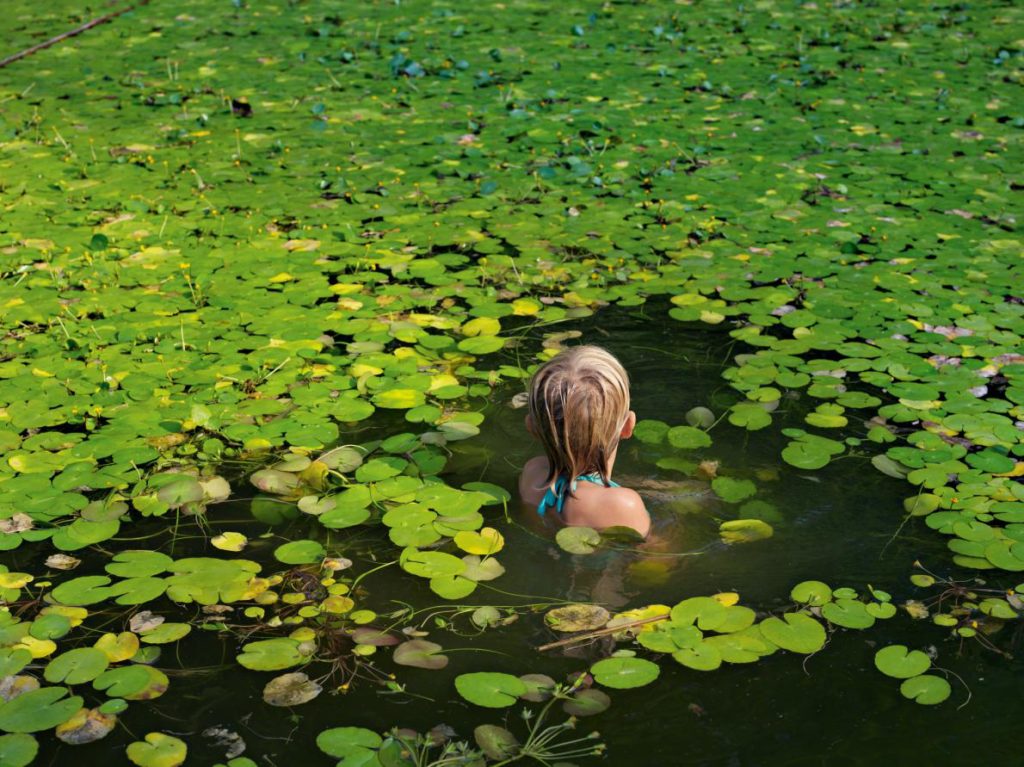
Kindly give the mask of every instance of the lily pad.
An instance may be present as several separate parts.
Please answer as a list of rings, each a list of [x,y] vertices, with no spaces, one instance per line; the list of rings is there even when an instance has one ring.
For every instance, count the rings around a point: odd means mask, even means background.
[[[616,689],[630,689],[646,685],[654,681],[660,675],[660,668],[657,664],[642,658],[630,657],[612,657],[599,661],[592,666],[590,671],[596,681],[604,686]]]
[[[486,756],[495,760],[503,760],[514,756],[520,750],[520,744],[513,734],[506,729],[498,726],[485,724],[477,726],[474,730],[474,739],[477,745]]]
[[[775,617],[767,618],[759,624],[760,631],[766,639],[783,649],[802,654],[811,654],[819,651],[824,646],[826,639],[826,634],[822,625],[811,617],[802,613],[786,613],[782,619]]]
[[[877,669],[887,675],[899,679],[905,679],[922,674],[930,668],[931,660],[925,653],[916,650],[910,651],[903,645],[890,645],[877,651],[874,658],[874,662]]]
[[[592,528],[581,526],[568,526],[560,529],[556,534],[556,542],[562,549],[571,554],[584,555],[593,553],[600,544],[602,539],[599,533]]]
[[[176,737],[157,732],[151,732],[146,735],[143,741],[137,741],[128,745],[126,752],[128,760],[138,767],[178,767],[185,762],[187,754],[187,747],[185,743]]]
[[[296,540],[283,544],[275,549],[274,556],[280,562],[291,565],[310,564],[321,561],[326,553],[322,544],[317,541],[309,540]]]
[[[0,735],[0,763],[6,767],[25,767],[33,762],[38,752],[38,743],[33,736],[23,733]]]
[[[599,605],[587,604],[573,604],[549,610],[545,615],[545,623],[554,630],[562,632],[570,632],[587,631],[601,628],[607,624],[611,616],[607,610]]]
[[[289,707],[303,704],[316,698],[322,691],[322,687],[316,682],[309,679],[308,675],[302,672],[291,672],[276,677],[268,682],[263,689],[263,700],[270,705],[281,707]]]
[[[509,674],[494,672],[478,672],[458,675],[455,680],[456,689],[463,698],[470,702],[480,706],[491,708],[502,708],[514,705],[519,697],[528,693],[528,689],[525,683],[517,677]]]
[[[905,680],[900,687],[900,691],[904,696],[922,705],[935,705],[948,699],[951,693],[951,688],[948,682],[944,678],[928,674],[923,674]]]
[[[396,646],[392,655],[394,662],[401,665],[434,670],[445,668],[448,664],[448,657],[443,654],[443,649],[441,645],[421,639],[414,639],[402,643]]]

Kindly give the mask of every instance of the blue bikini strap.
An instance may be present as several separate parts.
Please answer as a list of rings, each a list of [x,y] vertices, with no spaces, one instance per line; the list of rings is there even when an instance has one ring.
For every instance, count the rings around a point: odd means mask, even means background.
[[[570,484],[564,474],[555,479],[554,485],[548,489],[538,505],[537,512],[540,516],[544,516],[547,506],[553,506],[558,514],[561,514],[567,493],[567,489],[575,493],[578,481],[585,481],[597,484],[605,484],[597,472],[578,475]],[[609,480],[609,487],[620,487],[619,483]]]

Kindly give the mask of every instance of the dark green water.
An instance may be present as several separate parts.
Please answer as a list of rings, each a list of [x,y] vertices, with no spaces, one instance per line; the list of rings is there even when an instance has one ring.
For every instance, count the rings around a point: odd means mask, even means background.
[[[583,733],[597,728],[610,747],[604,765],[708,765],[964,764],[983,741],[988,758],[1010,758],[1016,752],[1008,735],[1019,723],[1021,666],[971,644],[959,649],[943,629],[911,620],[901,613],[864,631],[837,630],[824,650],[810,658],[780,652],[754,663],[702,674],[663,658],[661,679],[642,690],[612,691],[612,709],[580,724]],[[617,608],[676,602],[690,596],[737,590],[743,603],[762,611],[785,605],[792,585],[811,578],[864,590],[868,583],[891,592],[896,603],[922,595],[907,581],[915,558],[946,575],[948,555],[941,539],[916,521],[899,530],[906,484],[875,472],[867,454],[837,460],[821,472],[801,472],[781,463],[776,429],[749,434],[724,422],[713,428],[714,445],[699,456],[720,461],[720,474],[753,479],[759,488],[756,499],[775,507],[773,538],[732,548],[717,542],[717,520],[738,516],[728,505],[706,501],[677,516],[663,499],[650,501],[659,531],[671,541],[666,554],[643,567],[627,552],[571,557],[533,529],[531,511],[511,507],[512,525],[492,510],[488,521],[502,530],[508,542],[500,557],[508,573],[465,600],[471,604],[519,605],[563,599],[593,599]],[[466,637],[436,627],[425,608],[446,606],[418,580],[392,566],[366,579],[368,606],[383,614],[405,602],[422,609],[423,625],[452,658],[441,673],[395,667],[383,656],[379,665],[395,672],[410,694],[384,694],[371,684],[358,684],[347,694],[327,694],[290,712],[262,703],[261,688],[273,675],[242,670],[234,661],[238,641],[197,631],[181,644],[181,658],[166,656],[158,663],[171,674],[171,690],[151,705],[134,707],[122,720],[136,738],[155,728],[188,739],[191,764],[215,764],[224,753],[200,732],[220,725],[246,739],[248,756],[265,765],[330,764],[314,745],[315,734],[330,726],[355,725],[382,730],[394,725],[424,730],[443,722],[468,739],[478,723],[498,723],[522,733],[517,709],[490,712],[458,700],[451,681],[455,674],[479,670],[545,673],[557,678],[584,668],[609,648],[599,644],[566,654],[538,652],[535,647],[556,637],[543,626],[542,611],[524,614],[516,624],[477,635],[464,615],[455,625]],[[621,358],[632,375],[634,406],[639,416],[681,423],[687,409],[700,404],[719,412],[731,396],[719,376],[722,362],[734,351],[727,335],[660,322],[656,309],[608,312],[579,326],[585,341],[604,344]],[[457,447],[449,483],[482,479],[514,489],[519,465],[536,452],[522,427],[522,412],[508,405],[514,391],[502,391],[488,403],[482,435]],[[920,707],[900,697],[898,683],[873,669],[874,648],[893,643],[938,650],[937,665],[957,673],[971,689],[955,683],[953,699],[935,708]],[[635,441],[622,445],[616,473],[646,479],[672,477],[654,465],[645,446]],[[42,763],[100,765],[109,761],[103,741],[86,747],[45,747]],[[338,552],[353,558],[360,572],[393,550],[375,530]],[[231,503],[211,512],[212,529],[242,529],[254,539],[265,529],[244,524],[245,503]],[[247,555],[275,569],[269,553],[280,538],[254,541]],[[805,405],[791,400],[785,420],[798,424]],[[175,555],[204,549],[202,539],[180,542]],[[301,538],[309,533],[299,525],[277,535]],[[1014,637],[996,637],[1001,647],[1012,648]]]

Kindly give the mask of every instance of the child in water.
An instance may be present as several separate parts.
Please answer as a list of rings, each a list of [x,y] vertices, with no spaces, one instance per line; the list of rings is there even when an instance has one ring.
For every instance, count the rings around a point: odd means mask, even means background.
[[[630,527],[646,538],[650,530],[651,519],[638,492],[611,481],[619,440],[631,437],[637,417],[630,409],[629,383],[627,373],[615,357],[600,347],[585,344],[563,351],[542,366],[531,379],[526,427],[542,444],[546,454],[527,461],[518,485],[524,503],[536,505],[539,516],[553,515],[561,524],[601,529],[616,526]]]

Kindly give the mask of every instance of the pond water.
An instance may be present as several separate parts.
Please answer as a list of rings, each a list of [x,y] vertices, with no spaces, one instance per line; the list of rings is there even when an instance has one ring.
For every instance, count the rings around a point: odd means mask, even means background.
[[[378,666],[397,671],[404,693],[358,681],[346,694],[325,695],[292,711],[270,708],[260,698],[269,674],[243,670],[234,662],[238,638],[197,631],[160,660],[172,679],[169,694],[123,718],[134,735],[155,729],[187,738],[194,763],[212,764],[223,758],[224,747],[199,733],[218,726],[245,739],[247,756],[265,765],[331,763],[315,746],[315,735],[329,726],[354,725],[382,731],[393,725],[424,731],[443,722],[465,739],[484,721],[522,730],[517,708],[494,712],[468,705],[453,692],[452,672],[493,671],[545,673],[559,680],[608,653],[610,643],[540,653],[536,647],[559,637],[544,627],[542,607],[563,600],[596,601],[616,610],[736,590],[743,603],[760,611],[783,607],[794,584],[810,578],[864,590],[868,584],[891,592],[896,603],[917,596],[907,577],[917,559],[944,573],[948,556],[942,539],[918,523],[900,527],[905,484],[874,471],[867,454],[847,457],[812,475],[780,462],[777,430],[750,433],[723,422],[712,428],[713,446],[696,452],[699,459],[718,462],[718,475],[752,480],[758,489],[744,513],[756,512],[773,525],[773,538],[728,547],[717,539],[717,522],[739,516],[738,509],[701,493],[701,480],[687,479],[675,499],[664,489],[647,499],[664,546],[646,555],[620,550],[573,557],[554,546],[551,531],[539,530],[531,511],[510,503],[508,522],[492,506],[487,519],[505,534],[504,575],[461,603],[525,608],[515,624],[479,633],[463,614],[445,627],[436,622],[452,612],[419,580],[391,565],[366,578],[366,604],[380,614],[411,604],[422,626],[452,659],[449,668],[441,672],[396,667],[384,656]],[[755,764],[759,765],[862,764],[866,752],[874,759],[951,765],[969,759],[981,738],[990,757],[1011,748],[1003,734],[1015,725],[1021,665],[969,644],[961,658],[951,640],[939,644],[937,664],[961,676],[971,687],[954,686],[954,703],[935,708],[911,706],[872,664],[875,647],[898,642],[922,648],[936,641],[935,629],[900,614],[864,632],[837,630],[823,650],[811,658],[782,652],[756,662],[702,673],[663,660],[661,679],[643,689],[614,691],[609,711],[579,723],[582,733],[596,727],[610,747],[603,764]],[[601,343],[621,358],[633,379],[633,405],[639,416],[680,424],[687,409],[700,404],[719,413],[733,398],[720,379],[723,362],[736,351],[727,334],[660,321],[659,306],[642,309],[614,309],[571,327],[582,331],[582,341]],[[506,388],[481,405],[486,416],[481,436],[458,445],[444,477],[452,485],[481,480],[514,489],[519,466],[537,451],[522,428],[522,412],[510,406],[515,390]],[[259,540],[266,527],[250,520],[247,502],[237,499],[210,510],[208,535],[226,529],[246,531],[252,542],[245,556],[280,570],[269,554],[284,538],[320,537],[332,552],[352,557],[357,573],[392,559],[395,550],[378,529],[329,539],[302,520]],[[683,474],[657,467],[654,449],[634,439],[622,446],[616,473],[641,484],[684,480]],[[173,556],[199,555],[208,550],[202,533],[186,524],[174,546]],[[105,744],[100,742],[74,750],[78,763],[97,766],[109,761]],[[40,763],[67,764],[69,749],[47,743]],[[781,416],[796,425],[806,408],[792,399]],[[370,431],[352,439],[374,438]]]

